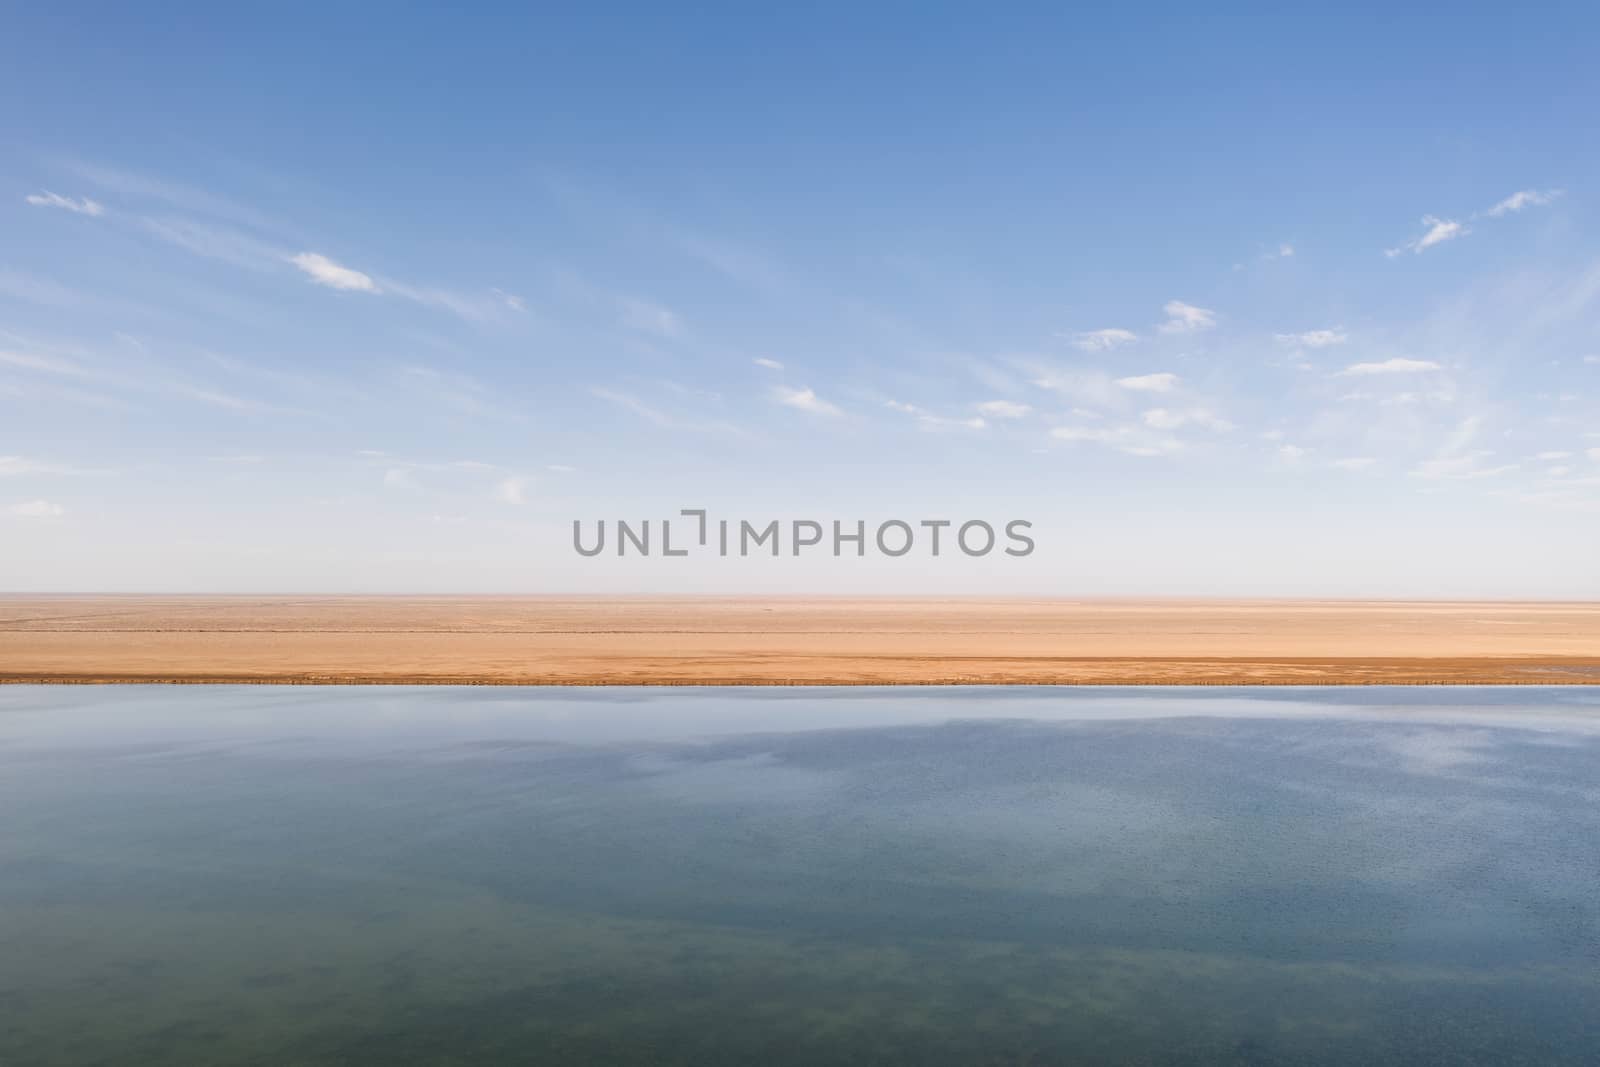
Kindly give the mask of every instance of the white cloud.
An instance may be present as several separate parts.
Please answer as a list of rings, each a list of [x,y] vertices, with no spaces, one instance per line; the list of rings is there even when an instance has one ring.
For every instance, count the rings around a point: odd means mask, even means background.
[[[1352,471],[1370,468],[1377,462],[1373,459],[1368,457],[1348,457],[1331,461],[1329,466],[1336,469]]]
[[[1547,451],[1538,454],[1535,458],[1540,461],[1557,461],[1571,458],[1572,454],[1570,451]]]
[[[1137,340],[1137,335],[1131,331],[1119,328],[1105,328],[1076,334],[1072,342],[1075,347],[1085,351],[1106,351]]]
[[[1264,260],[1269,260],[1292,258],[1295,254],[1295,249],[1290,243],[1282,243],[1274,250],[1270,250],[1262,254],[1261,258]]]
[[[1175,299],[1165,304],[1163,309],[1168,319],[1158,327],[1162,333],[1175,334],[1195,332],[1213,327],[1215,323],[1215,314],[1212,310],[1201,308]]]
[[[47,519],[61,517],[64,513],[64,509],[58,504],[43,500],[35,500],[17,504],[9,509],[9,514],[19,517]]]
[[[1364,376],[1436,371],[1443,368],[1437,362],[1402,358],[1392,358],[1382,362],[1365,362],[1353,364],[1338,373],[1342,376]]]
[[[1276,334],[1275,337],[1279,342],[1309,348],[1322,348],[1345,343],[1348,335],[1341,329],[1320,329],[1298,333]]]
[[[392,468],[386,471],[383,479],[384,485],[391,488],[412,489],[419,488],[410,470],[403,468]]]
[[[999,399],[977,403],[977,411],[986,416],[1004,419],[1020,419],[1031,413],[1032,409],[1029,405]]]
[[[1422,236],[1403,245],[1385,251],[1385,255],[1393,258],[1407,251],[1419,254],[1430,247],[1467,234],[1471,231],[1458,221],[1442,219],[1431,215],[1424,215],[1421,222],[1427,229]]]
[[[507,504],[520,505],[526,503],[526,493],[530,482],[524,477],[512,476],[506,478],[497,484],[495,488],[495,496],[497,500]]]
[[[36,206],[60,208],[75,213],[91,216],[101,216],[104,212],[104,206],[89,198],[75,199],[46,191],[38,194],[30,194],[25,197],[27,203]]]
[[[1161,430],[1174,430],[1191,425],[1219,432],[1225,432],[1233,429],[1233,424],[1208,410],[1201,408],[1178,411],[1164,408],[1149,409],[1143,413],[1142,420],[1149,427]]]
[[[755,365],[772,370],[783,370],[785,365],[781,362],[773,359],[762,357],[758,357],[751,360]]]
[[[1586,450],[1586,454],[1588,458],[1594,461],[1600,462],[1600,448],[1591,448]]]
[[[773,394],[778,403],[791,407],[809,414],[832,417],[840,416],[843,412],[834,405],[822,399],[809,387],[798,389],[782,386],[773,389]]]
[[[1149,392],[1168,392],[1179,382],[1177,374],[1162,372],[1116,379],[1115,384],[1124,389]]]
[[[1600,364],[1600,355],[1587,355],[1583,361],[1585,364],[1592,365]]]
[[[304,252],[290,257],[290,261],[309,276],[316,283],[338,290],[376,293],[380,291],[373,279],[365,273],[340,265],[318,253]]]
[[[1287,462],[1296,462],[1307,455],[1308,450],[1302,447],[1291,444],[1283,444],[1278,449],[1278,454],[1280,458]]]
[[[1543,191],[1533,190],[1523,190],[1512,194],[1485,211],[1484,214],[1490,217],[1499,217],[1512,213],[1517,213],[1530,206],[1546,206],[1562,195],[1563,190],[1556,189]]]

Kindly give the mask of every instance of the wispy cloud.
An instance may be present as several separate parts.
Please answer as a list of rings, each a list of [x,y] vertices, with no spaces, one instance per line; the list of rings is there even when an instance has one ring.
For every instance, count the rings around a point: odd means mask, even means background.
[[[1192,426],[1216,432],[1227,432],[1234,428],[1233,423],[1204,408],[1199,408],[1184,410],[1174,410],[1163,408],[1156,408],[1145,411],[1141,417],[1144,424],[1154,429],[1169,431]]]
[[[369,291],[401,297],[426,307],[447,311],[471,322],[481,322],[494,318],[505,309],[514,310],[491,290],[486,293],[463,293],[441,288],[413,285],[387,277],[375,277],[370,280],[375,287]]]
[[[591,394],[605,401],[639,416],[649,422],[662,427],[671,427],[675,425],[675,420],[659,410],[630,394],[596,386],[590,390]]]
[[[842,415],[841,409],[817,396],[813,389],[807,387],[798,389],[785,386],[774,387],[773,395],[778,403],[813,415],[832,417]]]
[[[518,312],[525,312],[527,308],[526,301],[520,296],[510,293],[498,288],[490,288],[490,294],[508,309]]]
[[[631,298],[624,298],[620,300],[622,324],[631,329],[668,339],[675,339],[683,333],[682,319],[670,309],[652,302]]]
[[[1147,392],[1169,392],[1179,383],[1179,376],[1169,372],[1161,372],[1115,379],[1115,384],[1123,389]]]
[[[1371,468],[1376,464],[1376,460],[1370,457],[1347,457],[1333,460],[1329,464],[1331,468],[1348,471],[1357,471]]]
[[[503,503],[514,505],[521,505],[526,503],[526,496],[530,483],[527,478],[519,476],[510,476],[497,483],[494,494],[496,499]]]
[[[1215,325],[1215,312],[1177,300],[1173,300],[1165,304],[1163,310],[1168,319],[1157,328],[1164,334],[1179,334],[1196,332],[1211,328]]]
[[[1397,357],[1377,362],[1363,362],[1352,364],[1337,373],[1341,376],[1369,376],[1437,371],[1443,369],[1438,362]]]
[[[1519,212],[1529,207],[1548,205],[1563,194],[1563,190],[1557,189],[1541,191],[1529,189],[1516,192],[1505,198],[1483,212],[1488,217],[1498,217]]]
[[[1116,406],[1123,403],[1125,399],[1110,376],[1102,372],[1070,368],[1032,367],[1032,385],[1061,394],[1077,404],[1097,406]]]
[[[1110,350],[1137,341],[1137,335],[1131,331],[1119,328],[1104,328],[1095,330],[1082,332],[1073,335],[1071,343],[1079,349],[1090,352]]]
[[[61,505],[41,499],[19,503],[9,508],[8,513],[14,516],[25,518],[39,519],[59,518],[65,513]]]
[[[1319,329],[1296,333],[1281,333],[1273,335],[1278,342],[1308,348],[1323,348],[1345,343],[1349,336],[1342,329]]]
[[[146,231],[159,238],[196,255],[221,261],[237,267],[259,271],[276,269],[279,261],[291,258],[286,251],[265,241],[225,225],[182,218],[159,217],[142,217],[136,221]]]
[[[29,353],[4,350],[0,350],[0,364],[27,370],[63,376],[82,378],[92,377],[91,373],[86,369],[66,360]]]
[[[277,222],[251,207],[204,189],[81,161],[57,160],[66,169],[84,181],[133,200],[161,202],[187,212],[227,219],[264,231],[279,229]]]
[[[18,455],[0,455],[0,477],[15,477],[44,474],[75,474],[90,473],[83,470],[62,465],[43,462]]]
[[[1429,248],[1466,235],[1472,232],[1468,226],[1460,221],[1426,214],[1422,219],[1424,233],[1416,239],[1385,251],[1386,256],[1393,258],[1407,252],[1419,254]],[[1471,214],[1470,219],[1498,218],[1517,213],[1531,207],[1548,205],[1564,193],[1559,188],[1545,191],[1529,189],[1516,192],[1484,210]]]
[[[1424,215],[1421,223],[1426,229],[1421,236],[1407,243],[1385,251],[1386,256],[1394,258],[1408,251],[1419,254],[1429,248],[1467,234],[1471,231],[1462,223],[1458,221],[1445,219],[1430,215]]]
[[[1491,448],[1473,447],[1482,435],[1485,421],[1481,415],[1470,415],[1457,421],[1445,436],[1432,457],[1418,463],[1410,472],[1413,477],[1434,480],[1448,479],[1457,480],[1474,479],[1490,477],[1518,469],[1519,463],[1505,463],[1490,465],[1487,461],[1496,454]]]
[[[377,293],[381,291],[370,276],[360,271],[340,265],[327,257],[318,253],[303,252],[289,257],[289,261],[309,276],[313,282],[338,290]]]
[[[89,198],[72,198],[48,191],[25,196],[26,202],[34,206],[60,208],[71,212],[88,216],[101,216],[105,210],[102,204]]]
[[[211,406],[238,412],[281,413],[290,410],[256,400],[215,389],[182,382],[176,382],[167,385],[172,393]]]
[[[1432,480],[1447,479],[1466,480],[1492,477],[1519,469],[1519,464],[1511,463],[1488,466],[1484,461],[1494,455],[1493,450],[1481,449],[1459,454],[1438,456],[1418,463],[1411,473],[1415,477]]]
[[[1057,426],[1049,434],[1053,439],[1073,443],[1088,443],[1102,445],[1130,455],[1142,457],[1172,456],[1185,450],[1184,444],[1175,438],[1152,434],[1143,426]]]
[[[987,424],[983,417],[977,416],[963,418],[937,415],[915,404],[891,399],[886,401],[884,406],[892,410],[912,416],[916,419],[920,428],[928,430],[948,430],[961,429],[980,430],[986,428]]]
[[[588,391],[595,397],[631,413],[653,425],[665,429],[690,432],[720,434],[743,438],[749,435],[746,430],[725,420],[707,420],[692,416],[681,417],[658,408],[630,393],[603,387],[593,387]]]
[[[1020,419],[1031,413],[1032,408],[1028,405],[1001,399],[979,402],[976,407],[981,414],[990,417],[1004,419]]]
[[[784,369],[784,363],[773,359],[762,357],[758,357],[751,360],[755,365],[772,370],[780,371]]]

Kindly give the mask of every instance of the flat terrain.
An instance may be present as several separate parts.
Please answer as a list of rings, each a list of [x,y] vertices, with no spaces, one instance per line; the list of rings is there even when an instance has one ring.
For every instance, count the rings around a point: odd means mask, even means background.
[[[1316,684],[1457,683],[1600,684],[1600,603],[988,599],[974,598],[380,597],[205,597],[0,595],[0,682],[152,682],[596,684]]]

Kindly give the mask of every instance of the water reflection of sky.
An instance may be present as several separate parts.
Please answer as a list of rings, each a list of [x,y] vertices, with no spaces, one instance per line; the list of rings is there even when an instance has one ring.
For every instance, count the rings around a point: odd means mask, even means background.
[[[994,1047],[1045,1059],[1107,1039],[1102,1055],[1181,1061],[1202,1001],[1224,1029],[1207,1032],[1216,1056],[1407,1062],[1444,1048],[1443,1060],[1491,1062],[1513,1047],[1580,1063],[1586,1012],[1600,1007],[1600,694],[1576,688],[1289,690],[590,690],[186,687],[0,688],[0,800],[11,828],[0,851],[0,1002],[27,1006],[31,1019],[72,1016],[72,989],[124,990],[127,968],[153,968],[176,988],[199,967],[222,1023],[233,998],[260,998],[260,959],[299,943],[301,964],[275,963],[271,978],[300,1004],[410,982],[370,1025],[383,1038],[481,996],[521,998],[521,1011],[472,1010],[483,1035],[624,1032],[648,1001],[675,1021],[718,1006],[702,1026],[743,1017],[760,987],[791,1008],[845,991],[885,1013],[859,1023],[959,1061],[959,1032],[941,1030],[930,1004],[961,1012],[973,997],[995,1016]],[[108,1045],[200,1010],[169,998],[103,1033]],[[198,938],[220,914],[251,948],[201,960]],[[846,1060],[863,1036],[830,1015],[836,1028],[810,1061]],[[50,943],[57,985],[16,963]],[[297,1033],[354,1025],[313,1013],[282,1024]],[[611,993],[577,1004],[559,999],[592,984]],[[650,1063],[650,1043],[604,1054]]]

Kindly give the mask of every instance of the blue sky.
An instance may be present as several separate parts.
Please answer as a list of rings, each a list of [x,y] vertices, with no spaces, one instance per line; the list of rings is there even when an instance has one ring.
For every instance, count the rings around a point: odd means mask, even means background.
[[[0,589],[246,591],[866,591],[1600,597],[1600,227],[1596,207],[1597,14],[1579,7],[1454,9],[1450,14],[1102,12],[898,5],[670,11],[664,6],[458,15],[319,5],[241,11],[37,5],[8,13],[0,66]],[[580,560],[570,549],[571,520],[659,517],[701,505],[732,518],[1029,518],[1040,548],[1025,559]]]

